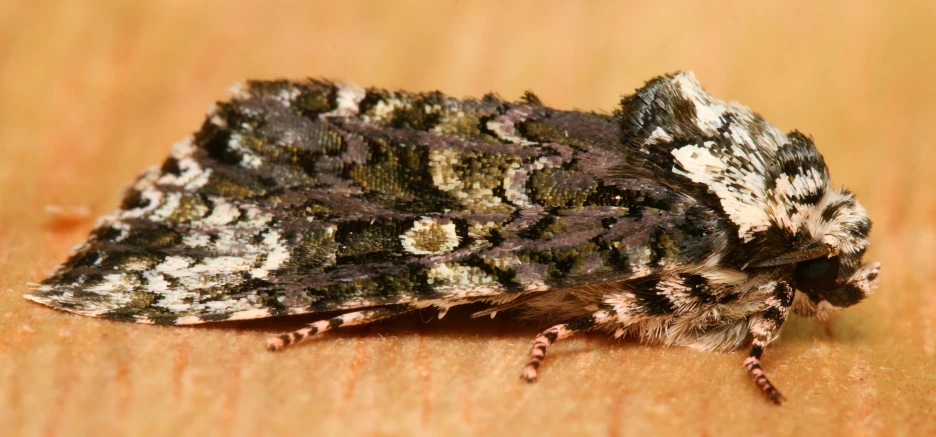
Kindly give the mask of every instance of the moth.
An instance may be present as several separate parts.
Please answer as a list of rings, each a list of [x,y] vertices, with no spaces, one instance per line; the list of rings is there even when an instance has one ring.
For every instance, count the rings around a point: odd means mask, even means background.
[[[535,337],[522,378],[535,382],[549,345],[589,329],[708,351],[728,351],[751,343],[744,365],[759,389],[777,404],[785,399],[764,375],[759,362],[764,348],[775,339],[790,312],[822,319],[867,297],[875,285],[879,263],[862,264],[872,222],[850,191],[833,188],[823,159],[810,138],[796,131],[784,134],[744,106],[720,101],[706,93],[691,73],[677,73],[650,80],[609,114],[550,109],[530,92],[519,102],[506,102],[494,95],[460,101],[437,92],[398,92],[323,81],[251,81],[234,88],[229,100],[213,105],[199,131],[176,144],[163,164],[149,169],[128,189],[119,209],[99,219],[89,238],[25,298],[65,311],[132,322],[181,325],[304,314],[340,313],[266,341],[272,352],[341,326],[359,325],[424,308],[436,308],[443,314],[453,306],[481,302],[490,305],[475,317],[516,309],[549,327]]]

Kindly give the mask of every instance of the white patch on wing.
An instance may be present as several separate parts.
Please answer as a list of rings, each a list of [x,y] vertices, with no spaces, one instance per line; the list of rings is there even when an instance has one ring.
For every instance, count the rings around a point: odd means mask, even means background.
[[[514,163],[507,169],[505,177],[503,181],[504,197],[510,202],[521,207],[528,207],[533,205],[526,193],[526,184],[532,171],[538,170],[544,168],[541,163],[535,162],[526,166],[519,163]]]
[[[391,93],[389,97],[384,99],[379,100],[373,108],[373,115],[366,115],[362,118],[366,123],[375,122],[386,122],[391,118],[396,110],[409,107],[408,102],[401,100]]]
[[[229,87],[227,91],[227,95],[230,100],[243,100],[247,99],[251,97],[250,88],[246,81],[240,81]]]
[[[168,256],[163,261],[163,262],[156,266],[154,270],[160,273],[167,273],[172,274],[180,271],[185,272],[194,261],[190,258],[179,256]]]
[[[202,220],[202,224],[209,226],[218,226],[218,227],[227,225],[240,216],[240,211],[237,206],[227,202],[219,198],[214,200],[214,206],[210,215]]]
[[[178,160],[180,160],[192,157],[197,149],[194,143],[194,137],[190,135],[173,144],[171,148],[170,156]]]
[[[246,208],[245,212],[247,217],[242,226],[250,228],[262,228],[268,225],[273,219],[272,215],[265,213],[255,206],[251,205]]]
[[[652,270],[650,266],[652,252],[649,246],[626,246],[624,247],[631,268],[633,272],[632,278],[636,278],[646,276],[652,273]]]
[[[174,192],[164,193],[162,205],[154,211],[152,216],[155,221],[163,221],[172,215],[178,208],[181,202],[181,194]]]
[[[495,134],[500,140],[516,144],[526,145],[534,143],[525,139],[517,129],[518,122],[526,119],[531,113],[530,107],[524,106],[516,106],[509,109],[506,114],[500,115],[486,123],[486,128]]]
[[[259,168],[263,162],[262,158],[243,145],[244,138],[242,134],[234,132],[230,136],[228,143],[228,148],[233,151],[238,152],[241,156],[240,166],[253,169]]]
[[[463,185],[457,174],[450,168],[459,162],[461,157],[453,148],[443,148],[441,149],[431,149],[429,152],[429,163],[431,176],[433,180],[433,184],[442,191],[452,191],[461,188]]]
[[[221,128],[227,128],[228,126],[227,121],[219,115],[219,107],[216,103],[212,103],[206,112],[206,116],[210,122],[212,124]]]
[[[454,263],[443,263],[432,267],[427,274],[427,283],[433,286],[433,289],[446,295],[446,298],[457,298],[498,294],[503,292],[503,287],[495,278],[476,267],[465,266]]]
[[[207,279],[202,275],[211,276],[227,276],[246,271],[253,267],[257,261],[264,248],[260,248],[249,248],[251,253],[240,256],[222,256],[202,259],[200,263],[196,264],[185,270],[177,272],[177,277],[185,277],[192,278],[191,286],[199,288],[197,285]]]
[[[274,97],[278,101],[285,107],[290,107],[292,102],[301,95],[301,91],[297,88],[293,86],[290,86],[283,89],[279,90]]]
[[[121,305],[129,302],[130,296],[129,292],[139,284],[136,275],[121,273],[105,274],[101,282],[89,287],[85,287],[84,291],[92,292],[97,294],[110,296],[110,301],[117,305]]]
[[[360,111],[359,105],[366,95],[366,90],[358,85],[346,83],[336,83],[337,91],[337,109],[320,115],[324,117],[333,116],[340,116],[345,117],[357,115]]]
[[[455,169],[462,162],[463,156],[452,148],[444,148],[434,148],[429,150],[429,166],[434,185],[439,189],[458,199],[470,211],[474,212],[489,211],[493,210],[506,213],[512,212],[513,208],[503,203],[500,197],[494,194],[493,186],[485,186],[476,181],[469,184],[461,180]]]
[[[134,208],[127,210],[118,210],[99,219],[95,226],[96,228],[106,226],[109,221],[117,221],[129,218],[142,218],[160,206],[164,196],[163,192],[155,188],[155,184],[160,176],[160,170],[159,166],[151,166],[144,173],[137,181],[132,188],[140,193],[140,200],[147,206]]]
[[[460,244],[460,240],[457,234],[455,224],[445,219],[437,219],[428,217],[424,217],[414,223],[413,227],[406,231],[401,237],[401,242],[405,250],[411,253],[419,255],[441,255],[452,251]]]
[[[275,230],[270,230],[265,236],[262,244],[268,250],[266,259],[263,265],[250,271],[251,276],[255,278],[266,278],[270,272],[279,268],[289,259],[289,249],[280,239],[280,233]]]
[[[215,204],[212,215],[200,222],[196,220],[193,224],[214,226],[210,233],[192,233],[183,237],[183,244],[189,247],[205,247],[210,253],[231,254],[206,257],[201,259],[183,256],[169,256],[142,274],[144,281],[139,287],[160,297],[152,304],[182,314],[216,314],[258,310],[263,304],[252,294],[240,299],[199,301],[206,299],[201,290],[224,286],[235,286],[242,282],[241,274],[247,273],[253,278],[266,278],[272,271],[281,267],[288,259],[290,255],[278,229],[265,229],[272,217],[253,206],[238,207],[222,201]],[[230,221],[242,214],[247,218],[231,226]],[[252,243],[251,239],[259,233],[264,238],[258,243]],[[167,213],[170,208],[164,205],[157,213]],[[168,193],[167,198],[171,200],[178,193]],[[201,323],[193,320],[189,322],[182,321],[177,323]]]
[[[100,224],[94,227],[97,228],[102,228],[105,226],[109,226],[110,228],[120,232],[114,238],[114,242],[121,242],[129,236],[130,232],[130,227],[127,223],[120,221],[112,221],[109,225],[107,224]],[[110,215],[114,216],[117,214],[113,213]],[[112,218],[116,220],[116,216]]]
[[[145,289],[149,292],[159,294],[167,294],[171,288],[169,283],[165,279],[162,274],[152,270],[149,270],[143,273],[143,277],[147,284]]]
[[[523,207],[529,207],[534,206],[531,200],[527,194],[529,179],[534,172],[548,168],[561,167],[565,162],[565,158],[558,156],[544,156],[531,163],[527,164],[514,163],[507,169],[502,186],[505,191],[504,197],[514,204]]]

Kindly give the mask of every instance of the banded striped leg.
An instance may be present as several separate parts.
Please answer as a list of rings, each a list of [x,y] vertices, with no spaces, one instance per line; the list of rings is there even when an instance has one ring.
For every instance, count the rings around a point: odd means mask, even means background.
[[[773,402],[778,405],[785,403],[785,398],[768,379],[761,367],[759,360],[765,347],[776,338],[788,314],[793,297],[793,291],[788,284],[782,283],[777,286],[773,295],[766,301],[768,308],[758,315],[758,320],[751,326],[750,331],[753,337],[753,344],[748,356],[743,362],[749,375],[762,392]]]
[[[558,341],[569,337],[573,335],[590,329],[598,325],[604,324],[614,320],[614,313],[610,310],[600,310],[588,316],[573,320],[567,323],[555,325],[539,334],[533,341],[533,345],[530,352],[530,358],[523,370],[521,377],[529,382],[536,382],[538,375],[538,370],[545,358],[547,347]]]
[[[266,340],[266,347],[268,351],[274,352],[303,341],[316,335],[343,326],[350,326],[366,324],[409,311],[410,307],[402,306],[392,306],[390,307],[383,307],[347,313],[328,319],[315,322],[293,332],[271,337]]]

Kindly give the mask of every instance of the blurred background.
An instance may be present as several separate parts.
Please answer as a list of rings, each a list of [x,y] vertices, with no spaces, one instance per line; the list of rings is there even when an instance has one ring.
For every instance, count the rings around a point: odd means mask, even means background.
[[[144,434],[163,435],[274,435],[300,430],[346,435],[481,434],[491,432],[639,434],[791,434],[800,430],[848,435],[935,435],[936,201],[934,194],[936,155],[936,3],[925,1],[755,2],[603,1],[278,1],[48,1],[0,0],[0,333],[0,428],[16,435]],[[379,327],[380,341],[367,329],[273,357],[258,347],[265,335],[283,327],[260,324],[246,330],[149,328],[68,316],[24,302],[20,296],[89,232],[95,217],[117,206],[120,190],[144,168],[164,159],[172,143],[198,128],[207,107],[239,79],[319,77],[414,91],[438,90],[459,97],[495,92],[511,100],[532,89],[548,106],[612,112],[623,96],[657,75],[692,69],[711,95],[747,105],[784,131],[797,129],[813,136],[837,183],[853,190],[875,220],[870,258],[884,262],[879,294],[829,323],[792,319],[782,341],[764,354],[767,372],[793,402],[779,410],[764,402],[743,375],[740,354],[708,354],[615,342],[592,336],[570,341],[544,368],[544,381],[532,388],[513,384],[535,326],[512,331],[497,321],[475,328],[451,321],[426,325],[417,318]]]

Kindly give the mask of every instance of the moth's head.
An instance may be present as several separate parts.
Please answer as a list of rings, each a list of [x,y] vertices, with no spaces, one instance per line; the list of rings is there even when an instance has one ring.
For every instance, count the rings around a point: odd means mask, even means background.
[[[877,262],[861,264],[861,258],[841,254],[825,256],[799,262],[794,265],[794,287],[801,292],[797,293],[793,308],[796,313],[805,316],[823,318],[838,310],[858,303],[871,293],[875,286],[880,266]],[[853,263],[857,267],[849,267]]]
[[[843,308],[856,304],[870,294],[872,289],[876,284],[880,263],[863,264],[862,258],[870,244],[870,235],[871,223],[866,211],[848,190],[830,190],[818,206],[815,216],[809,218],[805,221],[806,231],[814,239],[806,247],[819,247],[829,250],[827,255],[796,263],[794,270],[795,287],[809,297],[819,310],[825,303],[837,308]]]
[[[876,286],[880,262],[863,263],[863,257],[870,244],[871,223],[866,211],[847,190],[830,190],[814,208],[812,213],[803,217],[800,230],[803,235],[802,246],[790,253],[760,264],[793,265],[793,285],[798,291],[793,308],[796,313],[807,316],[824,318],[834,311],[856,304],[869,295]]]

